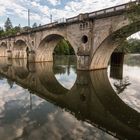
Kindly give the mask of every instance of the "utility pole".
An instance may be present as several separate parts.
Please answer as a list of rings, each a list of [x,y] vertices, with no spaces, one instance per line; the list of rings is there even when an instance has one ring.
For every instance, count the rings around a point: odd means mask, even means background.
[[[30,110],[32,110],[32,93],[30,91],[29,95],[30,93]]]
[[[28,27],[30,27],[30,9],[28,9]]]
[[[52,23],[52,14],[50,14],[50,23]]]

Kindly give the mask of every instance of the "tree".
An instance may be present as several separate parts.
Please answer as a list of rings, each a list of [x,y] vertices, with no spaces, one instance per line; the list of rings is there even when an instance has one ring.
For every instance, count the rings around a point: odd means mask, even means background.
[[[2,29],[4,28],[0,27],[0,31],[4,30]]]
[[[35,22],[32,26],[32,28],[36,28],[37,27],[37,23]]]
[[[8,79],[7,80],[8,85],[9,83],[10,88],[12,88],[14,84],[14,82],[12,80]]]
[[[70,46],[69,42],[63,39],[61,40],[59,41],[61,42],[59,42],[54,50],[54,54],[59,55],[71,55],[75,54],[73,49],[71,45]]]
[[[0,27],[0,37],[3,36],[4,31],[2,27]]]
[[[30,30],[32,28],[28,26],[26,26],[22,28],[22,31],[26,31],[25,32]]]
[[[126,40],[124,41],[119,48],[115,49],[120,52],[131,53],[140,53],[140,40],[138,39],[130,38],[132,39]]]
[[[16,32],[20,32],[21,30],[21,28],[20,23],[19,25],[14,27],[14,29]]]
[[[10,19],[11,18],[7,18],[7,19],[4,26],[6,31],[7,31],[13,28],[12,23]]]

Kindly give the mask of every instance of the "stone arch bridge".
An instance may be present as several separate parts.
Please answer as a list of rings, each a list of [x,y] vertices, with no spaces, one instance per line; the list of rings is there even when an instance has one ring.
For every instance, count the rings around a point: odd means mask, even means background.
[[[133,9],[131,5],[139,7],[140,0],[137,1],[102,10],[89,13],[81,14],[75,17],[69,18],[64,21],[59,21],[48,24],[35,28],[33,28],[25,32],[18,33],[17,35],[3,38],[0,39],[0,56],[11,58],[27,58],[29,62],[34,62],[53,61],[53,51],[59,41],[63,38],[71,44],[75,51],[77,58],[77,69],[82,70],[93,70],[98,69],[107,68],[110,57],[112,53],[120,44],[127,37],[136,32],[140,30],[140,19],[137,15],[137,20],[131,21],[129,14],[135,13],[135,8]]]

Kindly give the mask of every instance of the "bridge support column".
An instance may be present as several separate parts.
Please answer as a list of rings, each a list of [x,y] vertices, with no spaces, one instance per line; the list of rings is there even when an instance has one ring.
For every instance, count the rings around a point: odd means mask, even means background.
[[[77,56],[77,69],[80,70],[89,70],[89,63],[90,57],[87,55],[83,55],[81,56]]]
[[[35,62],[35,52],[34,51],[30,51],[29,53],[28,51],[27,57],[27,61],[30,62]]]
[[[36,51],[35,54],[35,62],[53,62],[53,56],[52,52],[54,52],[49,50],[49,49],[43,49],[40,51]]]
[[[122,52],[115,52],[113,53],[112,53],[111,57],[110,72],[110,77],[117,79],[120,79],[120,81],[123,77],[123,67],[124,57],[124,53]]]
[[[27,63],[27,67],[29,72],[34,73],[36,68],[36,63]]]
[[[111,66],[118,66],[123,65],[124,57],[124,53],[122,52],[114,52],[113,54],[112,52],[111,59]]]
[[[110,65],[110,77],[115,79],[122,80],[123,78],[123,63],[122,65],[116,66]]]
[[[58,39],[55,40],[47,42],[42,42],[42,43],[36,51],[35,54],[35,62],[53,62],[53,52],[56,46],[60,40]]]
[[[8,59],[12,59],[12,51],[11,50],[7,50],[7,57]]]

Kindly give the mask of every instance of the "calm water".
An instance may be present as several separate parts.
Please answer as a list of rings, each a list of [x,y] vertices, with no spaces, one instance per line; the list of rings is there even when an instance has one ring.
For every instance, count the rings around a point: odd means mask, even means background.
[[[54,63],[47,63],[27,64],[26,60],[15,60],[11,61],[4,58],[0,58],[0,140],[108,140],[121,139],[140,140],[140,86],[140,55],[129,55],[125,57],[124,66],[116,67],[109,66],[108,70],[103,70],[88,72],[76,71],[76,61],[74,57],[57,57]]]

